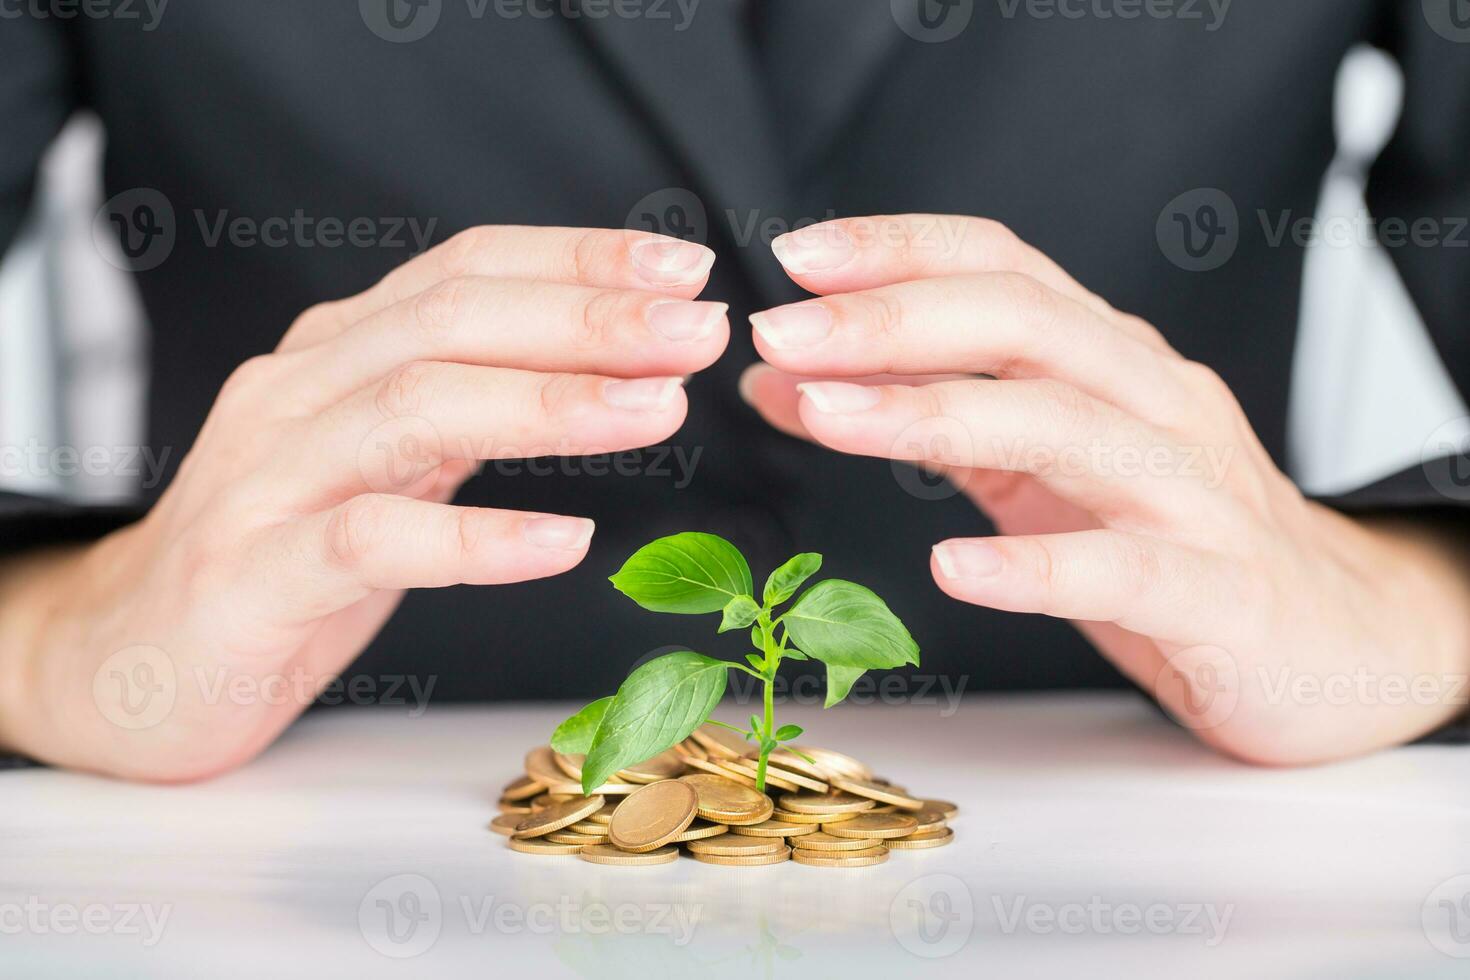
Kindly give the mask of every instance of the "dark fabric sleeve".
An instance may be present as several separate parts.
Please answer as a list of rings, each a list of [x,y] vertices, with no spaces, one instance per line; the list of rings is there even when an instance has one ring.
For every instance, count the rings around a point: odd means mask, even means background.
[[[39,19],[27,14],[0,21],[0,255],[9,250],[26,217],[34,191],[39,163],[47,148],[77,106],[77,86],[68,27],[58,17]],[[82,508],[54,501],[0,492],[0,555],[59,541],[93,539],[136,518],[137,512],[114,509]]]

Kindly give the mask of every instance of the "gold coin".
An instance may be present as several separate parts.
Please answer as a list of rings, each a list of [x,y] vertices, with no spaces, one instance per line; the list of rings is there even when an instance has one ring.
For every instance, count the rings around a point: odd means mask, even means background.
[[[544,785],[538,781],[528,776],[522,776],[513,781],[504,788],[501,796],[502,800],[513,801],[525,800],[538,795],[544,792]]]
[[[830,783],[830,776],[847,776],[857,778],[869,778],[872,774],[871,769],[856,759],[838,752],[822,748],[799,745],[790,745],[789,750],[799,752],[811,758]]]
[[[728,829],[726,825],[696,819],[687,829],[670,843],[682,843],[705,839],[726,833]]]
[[[939,831],[947,827],[947,818],[938,811],[926,809],[915,813],[910,813],[918,823],[913,834],[925,834]]]
[[[601,795],[606,796],[631,794],[639,788],[638,784],[606,782],[601,786],[594,788],[591,795]],[[562,782],[549,784],[547,788],[550,794],[581,797],[583,791],[580,782]]]
[[[527,854],[553,856],[575,855],[579,853],[585,845],[553,843],[540,838],[530,839],[518,839],[513,837],[508,840],[508,845],[511,850]]]
[[[862,850],[841,852],[826,852],[814,850],[798,849],[792,855],[793,860],[798,863],[811,866],[829,868],[853,868],[871,866],[887,862],[889,855],[888,849],[882,845]]]
[[[734,826],[730,828],[731,832],[740,835],[771,838],[792,838],[814,833],[818,831],[817,825],[807,824],[795,824],[768,820],[761,823],[747,826]]]
[[[841,838],[822,832],[817,832],[799,837],[793,841],[792,846],[801,849],[824,851],[849,851],[871,849],[874,845],[870,839],[850,838]]]
[[[918,823],[913,817],[899,814],[861,814],[851,820],[833,824],[823,824],[823,831],[830,835],[840,837],[870,839],[884,839],[907,836],[915,832]]]
[[[899,788],[881,785],[872,781],[846,777],[836,777],[831,782],[834,789],[896,806],[906,810],[917,811],[923,808],[923,801],[909,796]]]
[[[518,824],[523,817],[519,814],[500,814],[490,822],[489,827],[494,832],[508,836],[512,834]]]
[[[876,805],[872,799],[847,793],[836,791],[820,794],[806,792],[782,795],[779,800],[782,809],[799,813],[827,814],[834,813],[853,813],[872,809]]]
[[[670,843],[686,830],[696,817],[700,798],[694,787],[676,779],[647,784],[626,798],[616,811],[608,829],[612,843],[625,850],[637,852],[650,851]]]
[[[810,778],[825,783],[828,774],[815,764],[800,757],[791,752],[783,750],[777,750],[772,752],[768,758],[770,763],[784,769]]]
[[[585,754],[565,754],[553,752],[553,761],[565,776],[573,780],[580,781],[582,776],[582,767],[585,761]]]
[[[688,842],[685,846],[689,853],[699,855],[742,856],[772,854],[787,847],[781,839],[752,837],[727,833],[718,836]]]
[[[953,842],[954,836],[953,830],[946,828],[938,831],[926,833],[917,833],[906,837],[890,839],[885,842],[887,847],[899,849],[925,849],[943,846]]]
[[[773,813],[773,803],[766,795],[723,776],[698,773],[682,777],[679,781],[691,785],[698,793],[698,816],[709,821],[733,825],[748,825],[763,822]]]
[[[947,819],[952,819],[959,815],[959,807],[955,804],[951,802],[940,800],[923,800],[923,810],[934,810],[939,812],[944,815]]]
[[[715,764],[718,768],[717,774],[753,789],[757,787],[756,780],[733,769],[729,768],[726,760],[720,760]],[[715,770],[707,770],[712,772]]]
[[[612,816],[617,806],[620,801],[609,801],[602,809],[590,815],[588,821],[593,823],[605,825],[610,824]]]
[[[513,801],[502,798],[498,802],[499,811],[503,814],[508,814],[525,815],[531,813],[533,809],[529,802]]]
[[[577,793],[545,793],[530,800],[529,805],[532,810],[539,810],[555,804],[567,802],[571,800],[581,798],[580,786]]]
[[[771,819],[787,823],[810,824],[836,823],[858,816],[857,812],[820,814],[816,813],[799,813],[776,808],[773,812]]]
[[[625,781],[644,784],[677,778],[687,770],[684,759],[671,748],[650,759],[618,771],[618,777]]]
[[[605,801],[601,796],[593,796],[585,799],[574,800],[553,804],[526,817],[518,824],[514,832],[514,837],[521,839],[539,837],[565,828],[584,819],[589,815],[602,807]]]
[[[596,836],[607,836],[607,825],[594,822],[589,819],[587,819],[568,826],[564,831],[575,833],[586,834]]]
[[[826,792],[829,788],[826,783],[779,767],[768,764],[766,774],[767,784],[787,791],[798,792],[803,789],[815,792]],[[727,768],[752,778],[758,776],[758,763],[747,760],[728,760],[721,763]]]
[[[676,752],[687,761],[689,758],[708,759],[708,753],[696,742],[691,738],[687,738],[673,747]]]
[[[557,843],[562,843],[588,845],[605,844],[610,842],[610,837],[605,834],[592,835],[574,832],[567,830],[563,830],[546,835],[543,839]]]
[[[791,858],[791,848],[782,845],[779,849],[770,853],[744,856],[736,856],[707,853],[694,853],[692,857],[703,863],[722,866],[745,867],[764,866],[785,863]]]
[[[707,773],[735,780],[743,785],[753,785],[753,780],[746,781],[723,768],[718,762],[713,760],[690,757],[684,760],[688,767]]]
[[[741,735],[728,729],[707,722],[691,732],[691,737],[707,752],[712,759],[734,759],[744,757],[755,751],[755,747]]]
[[[645,866],[669,863],[677,860],[680,854],[676,847],[668,846],[649,851],[637,853],[626,851],[611,845],[588,845],[580,851],[580,859],[597,864],[623,866]]]
[[[532,749],[525,755],[524,766],[527,776],[543,785],[565,781],[565,775],[555,761],[555,754],[549,746],[543,745]]]

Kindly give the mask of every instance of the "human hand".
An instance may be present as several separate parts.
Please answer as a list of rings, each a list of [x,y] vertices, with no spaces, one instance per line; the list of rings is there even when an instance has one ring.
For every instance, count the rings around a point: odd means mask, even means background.
[[[1449,542],[1407,522],[1355,521],[1306,500],[1270,459],[1230,391],[1214,372],[1177,354],[1150,323],[1114,309],[1008,230],[980,219],[910,215],[829,222],[782,237],[772,247],[793,279],[820,298],[753,316],[757,349],[768,364],[752,367],[741,381],[745,397],[774,426],[842,452],[910,461],[944,473],[994,520],[1000,537],[946,541],[935,546],[930,571],[942,590],[963,602],[1072,619],[1102,653],[1206,742],[1229,754],[1259,763],[1294,764],[1342,757],[1409,740],[1444,724],[1464,709],[1470,653],[1470,567]]]
[[[177,476],[145,519],[88,547],[27,557],[0,570],[0,745],[51,763],[147,780],[184,780],[219,773],[261,752],[368,643],[410,588],[502,584],[556,575],[576,566],[586,553],[594,524],[578,517],[451,506],[448,501],[481,460],[622,451],[664,441],[683,424],[687,405],[680,378],[716,361],[729,339],[724,304],[690,302],[704,287],[715,256],[706,248],[639,232],[493,227],[468,231],[407,263],[361,295],[311,308],[292,325],[276,351],[244,363],[227,382]],[[280,679],[302,676],[312,683],[301,697]],[[251,697],[220,696],[241,679]]]

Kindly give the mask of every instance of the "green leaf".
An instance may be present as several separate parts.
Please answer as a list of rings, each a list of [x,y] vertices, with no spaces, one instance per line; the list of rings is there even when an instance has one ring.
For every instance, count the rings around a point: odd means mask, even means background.
[[[747,662],[757,671],[764,671],[764,658],[759,654],[752,653],[746,655]]]
[[[810,659],[801,651],[793,647],[788,647],[781,655],[783,660],[804,661]]]
[[[554,751],[567,755],[584,754],[588,752],[607,709],[613,701],[613,697],[604,697],[589,704],[565,720],[554,732],[551,738],[551,746]]]
[[[759,739],[761,727],[762,727],[759,718],[755,715],[750,716],[751,727],[749,731],[752,738]]]
[[[699,614],[720,611],[735,597],[753,593],[752,577],[746,560],[734,546],[718,536],[697,532],[685,532],[659,539],[638,550],[610,580],[616,588],[650,611],[683,614]]]
[[[749,595],[739,595],[732,599],[724,606],[722,622],[717,632],[722,633],[736,629],[745,628],[755,621],[761,612],[760,606]]]
[[[829,708],[843,701],[849,694],[852,686],[865,672],[864,668],[834,665],[829,663],[827,667],[827,688],[824,708]]]
[[[851,582],[833,579],[824,581],[806,591],[781,620],[790,636],[808,656],[832,665],[869,669],[894,667],[919,663],[919,648],[908,631],[882,600],[869,589]]]
[[[824,557],[817,553],[803,553],[795,556],[776,569],[767,579],[763,592],[764,602],[768,608],[788,600],[806,580],[820,569]]]
[[[789,724],[780,727],[776,732],[774,738],[779,741],[789,741],[801,736],[804,730],[798,726]]]
[[[583,793],[598,786],[619,769],[650,758],[688,737],[709,715],[724,694],[729,663],[688,651],[680,651],[656,658],[640,666],[626,678],[605,713],[583,765]]]

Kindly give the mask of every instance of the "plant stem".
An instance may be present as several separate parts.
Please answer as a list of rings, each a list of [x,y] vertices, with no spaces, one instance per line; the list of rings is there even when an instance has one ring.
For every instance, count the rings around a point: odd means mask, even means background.
[[[774,742],[773,694],[774,690],[774,681],[780,660],[780,650],[774,640],[774,628],[771,622],[769,611],[763,611],[759,620],[764,650],[763,707],[763,727],[756,782],[758,791],[764,792],[769,755]]]

